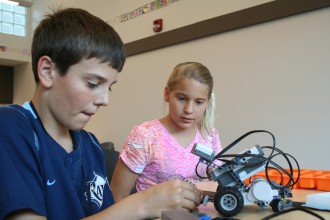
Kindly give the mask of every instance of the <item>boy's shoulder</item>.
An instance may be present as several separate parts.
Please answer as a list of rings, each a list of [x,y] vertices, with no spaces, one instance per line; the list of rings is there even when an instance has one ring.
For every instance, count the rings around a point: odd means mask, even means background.
[[[9,120],[21,119],[23,118],[28,119],[31,115],[27,109],[20,105],[14,104],[13,105],[3,106],[0,107],[0,118],[5,121],[1,121],[3,122]]]
[[[18,105],[9,105],[7,106],[0,107],[0,133],[1,143],[4,146],[12,146],[13,149],[15,145],[16,146],[21,146],[27,143],[25,142],[34,143],[34,137],[33,133],[35,130],[34,122],[34,118],[32,114],[26,109],[22,106]],[[23,147],[19,149],[24,149]]]

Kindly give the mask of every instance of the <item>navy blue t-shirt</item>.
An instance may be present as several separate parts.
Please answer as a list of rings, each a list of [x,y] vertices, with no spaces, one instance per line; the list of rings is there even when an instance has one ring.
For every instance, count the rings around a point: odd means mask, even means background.
[[[21,209],[30,209],[50,219],[73,220],[82,218],[98,212],[112,205],[114,202],[113,196],[106,177],[104,157],[99,143],[93,134],[83,130],[75,131],[71,132],[74,142],[75,148],[71,153],[67,153],[45,130],[37,115],[30,104],[26,102],[23,106],[15,105],[0,107],[0,219],[2,219],[11,212]]]

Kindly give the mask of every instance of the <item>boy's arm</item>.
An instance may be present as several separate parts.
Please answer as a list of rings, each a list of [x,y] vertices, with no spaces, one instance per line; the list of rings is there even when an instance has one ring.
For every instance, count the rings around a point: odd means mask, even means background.
[[[1,189],[0,198],[0,204],[1,208],[0,215],[0,219],[26,219],[28,215],[32,219],[45,218],[40,215],[46,215],[46,209],[43,204],[45,204],[42,185],[42,176],[40,175],[39,158],[39,152],[36,146],[34,129],[24,111],[25,111],[22,107],[16,106],[0,107],[0,168]]]
[[[195,209],[200,203],[200,192],[192,185],[184,181],[178,179],[174,179],[166,182],[164,182],[149,188],[146,190],[129,196],[119,202],[97,214],[85,219],[128,219],[126,220],[135,219],[140,219],[159,218],[162,211],[172,209],[184,209],[189,211]]]

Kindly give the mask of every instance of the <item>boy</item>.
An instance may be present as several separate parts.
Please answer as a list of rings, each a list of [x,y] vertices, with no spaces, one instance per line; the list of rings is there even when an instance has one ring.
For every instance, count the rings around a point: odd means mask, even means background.
[[[82,219],[142,219],[159,217],[162,210],[174,208],[192,210],[199,204],[200,192],[191,185],[181,180],[174,180],[157,185],[143,192],[132,195],[120,202],[114,204],[113,196],[105,175],[105,164],[100,145],[95,136],[82,129],[99,108],[108,104],[108,92],[113,84],[117,82],[117,75],[122,70],[125,60],[125,51],[123,43],[117,33],[107,23],[85,11],[80,9],[69,8],[55,12],[44,18],[34,32],[32,47],[32,67],[36,84],[35,92],[30,102],[26,102],[23,106],[15,105],[0,108],[0,190],[0,219]]]

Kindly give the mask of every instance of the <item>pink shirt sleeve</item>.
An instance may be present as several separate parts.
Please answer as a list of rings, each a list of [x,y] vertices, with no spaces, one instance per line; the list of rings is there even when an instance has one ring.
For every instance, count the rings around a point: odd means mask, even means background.
[[[120,156],[124,163],[134,172],[138,174],[141,174],[148,162],[149,154],[150,150],[149,145],[149,139],[148,130],[147,130],[140,126],[135,126],[132,130],[126,139],[122,150]]]

